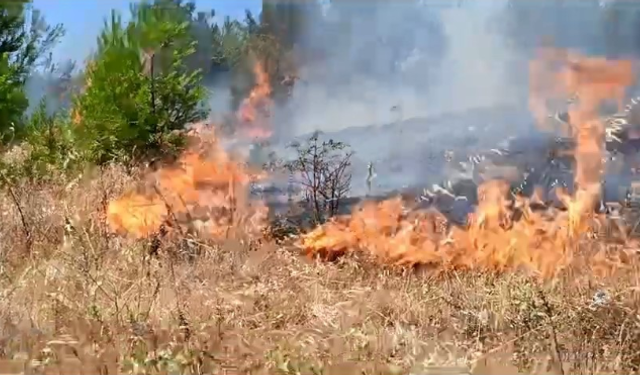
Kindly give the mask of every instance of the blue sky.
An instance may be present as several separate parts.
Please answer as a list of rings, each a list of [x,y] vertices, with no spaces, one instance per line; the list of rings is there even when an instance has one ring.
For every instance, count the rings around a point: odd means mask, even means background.
[[[65,26],[66,34],[53,51],[55,61],[63,61],[69,58],[81,63],[94,48],[98,34],[102,28],[105,17],[109,16],[112,9],[116,9],[124,16],[129,15],[129,5],[132,0],[33,0],[34,7],[41,10],[49,24],[56,24],[61,23]],[[261,0],[196,0],[198,10],[207,10],[216,9],[216,18],[220,19],[227,15],[233,18],[244,18],[245,9],[250,9],[256,16],[261,8]]]

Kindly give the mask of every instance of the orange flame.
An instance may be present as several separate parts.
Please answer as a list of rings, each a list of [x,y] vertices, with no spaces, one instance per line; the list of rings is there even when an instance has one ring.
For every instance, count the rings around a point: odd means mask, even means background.
[[[599,195],[604,141],[602,125],[598,119],[598,107],[604,100],[613,99],[620,101],[625,89],[633,80],[630,62],[587,58],[574,53],[546,49],[540,55],[540,60],[532,62],[531,75],[541,80],[532,82],[531,104],[533,113],[540,119],[544,118],[545,104],[548,97],[560,94],[568,95],[577,92],[581,100],[571,111],[571,132],[577,143],[574,153],[576,190],[573,196],[557,191],[567,211],[555,211],[550,208],[543,211],[534,211],[531,207],[532,200],[517,197],[513,206],[508,198],[509,185],[502,181],[490,181],[479,187],[479,204],[475,213],[471,215],[467,228],[444,228],[442,224],[446,221],[442,215],[433,211],[407,209],[399,198],[377,203],[366,203],[351,215],[337,218],[303,236],[297,244],[310,254],[337,254],[353,251],[365,251],[382,262],[398,264],[429,264],[441,271],[456,269],[481,269],[497,271],[528,269],[543,278],[553,277],[571,263],[577,249],[584,241],[587,232],[598,227],[600,218],[593,216],[593,207]]]
[[[96,64],[94,60],[90,60],[86,62],[86,67],[85,80],[84,84],[80,89],[80,94],[84,94],[91,87],[92,83],[91,74],[96,68]],[[71,110],[71,120],[74,125],[81,125],[83,120],[83,110],[76,103]]]
[[[153,188],[140,194],[130,193],[110,203],[107,210],[107,222],[114,231],[123,232],[139,238],[147,237],[157,233],[164,224],[172,224],[180,228],[192,229],[195,223],[200,223],[200,233],[217,237],[228,234],[231,229],[241,226],[249,234],[259,234],[266,223],[267,207],[263,202],[250,202],[247,196],[249,183],[255,179],[262,178],[264,174],[249,171],[238,161],[234,160],[221,148],[213,131],[202,126],[194,126],[192,141],[200,143],[200,149],[192,148],[181,156],[176,166],[161,169],[147,177]],[[265,128],[269,110],[271,90],[268,77],[262,65],[258,63],[253,67],[257,82],[250,94],[243,102],[237,114],[248,136],[263,138],[270,137],[271,131]]]
[[[250,202],[247,198],[248,184],[254,179],[262,176],[249,171],[241,164],[233,160],[217,143],[214,137],[207,142],[204,141],[205,135],[202,130],[197,135],[202,144],[200,150],[190,150],[183,155],[175,166],[161,169],[147,177],[151,186],[144,193],[130,193],[110,203],[107,212],[107,222],[113,230],[127,233],[137,237],[146,237],[158,232],[163,224],[170,223],[175,227],[190,228],[196,223],[200,223],[199,233],[218,238],[240,224],[249,224],[249,231],[261,228],[266,218],[266,206],[261,202]]]
[[[309,254],[339,254],[352,251],[364,251],[381,262],[406,265],[428,264],[440,271],[460,269],[479,269],[499,271],[526,269],[543,278],[554,277],[574,261],[577,249],[585,242],[585,233],[601,225],[601,218],[594,216],[592,209],[600,193],[600,181],[604,140],[602,125],[598,119],[598,107],[603,101],[612,99],[620,101],[625,89],[634,79],[629,62],[587,58],[571,52],[547,49],[542,51],[539,60],[532,63],[531,75],[540,79],[532,83],[531,110],[542,120],[546,101],[551,97],[578,93],[581,101],[570,110],[571,126],[570,131],[575,140],[575,191],[573,195],[558,191],[558,196],[568,210],[534,210],[535,197],[508,199],[509,187],[505,181],[489,181],[478,188],[479,203],[466,228],[449,227],[442,214],[432,210],[414,210],[398,198],[376,203],[368,202],[350,215],[336,218],[301,237],[297,245]],[[164,223],[171,222],[182,228],[197,221],[206,222],[204,233],[217,238],[232,229],[246,224],[248,230],[263,229],[267,211],[263,202],[250,202],[247,198],[247,185],[252,179],[262,177],[249,171],[220,148],[213,134],[211,142],[205,142],[206,132],[202,131],[195,136],[204,147],[184,153],[176,167],[162,169],[149,176],[155,188],[140,194],[132,193],[112,202],[108,208],[108,223],[113,228],[142,238],[156,232]],[[266,73],[260,64],[255,65],[257,84],[236,115],[243,124],[255,126],[246,133],[268,137],[271,132],[264,127],[268,114],[263,113],[270,103],[271,91]]]
[[[256,82],[248,97],[243,100],[238,111],[237,116],[240,123],[242,133],[251,138],[265,139],[272,135],[272,131],[269,124],[270,110],[272,102],[270,97],[272,90],[269,77],[262,63],[258,62],[255,65],[253,70]]]
[[[82,118],[81,111],[77,108],[73,108],[71,111],[71,119],[73,124],[76,125],[80,125],[82,122]]]

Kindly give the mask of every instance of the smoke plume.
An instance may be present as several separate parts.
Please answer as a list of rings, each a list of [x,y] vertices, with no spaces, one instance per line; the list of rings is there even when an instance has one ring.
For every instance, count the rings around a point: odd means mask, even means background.
[[[309,17],[311,23],[299,41],[300,48],[323,51],[322,58],[305,66],[301,75],[304,81],[296,86],[292,100],[281,110],[291,121],[290,125],[298,135],[315,130],[334,131],[350,127],[390,123],[402,119],[431,116],[483,107],[514,106],[526,107],[527,79],[527,65],[534,48],[544,39],[551,40],[560,47],[573,48],[589,54],[628,53],[637,39],[631,32],[635,21],[624,9],[615,8],[612,2],[587,1],[561,4],[557,2],[463,1],[333,1],[325,5],[322,17]]]
[[[354,160],[354,190],[363,189],[367,162],[374,162],[378,171],[378,190],[388,190],[416,184],[435,183],[441,178],[442,153],[454,149],[463,154],[484,148],[493,148],[510,136],[520,136],[536,130],[528,105],[529,82],[528,69],[534,53],[544,42],[590,55],[603,55],[627,58],[637,50],[638,38],[634,31],[640,19],[640,6],[625,5],[588,0],[577,2],[521,2],[504,0],[454,1],[373,1],[335,0],[325,4],[321,16],[308,17],[307,31],[297,40],[301,55],[314,55],[303,64],[290,100],[275,111],[274,122],[282,134],[299,136],[317,130],[333,134],[336,139],[351,144],[356,152]],[[358,131],[356,127],[368,127],[366,131]]]

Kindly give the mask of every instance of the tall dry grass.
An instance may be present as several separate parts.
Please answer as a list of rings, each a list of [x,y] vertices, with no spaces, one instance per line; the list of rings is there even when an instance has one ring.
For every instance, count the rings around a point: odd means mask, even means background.
[[[362,259],[344,258],[336,262],[321,262],[301,257],[294,248],[265,243],[257,246],[236,239],[214,244],[194,238],[167,237],[161,240],[131,240],[111,234],[103,222],[106,203],[137,180],[114,166],[80,180],[39,187],[23,183],[4,190],[0,199],[2,222],[0,234],[0,373],[94,374],[151,373],[278,374],[403,374],[442,373],[512,374],[516,373],[597,374],[640,372],[640,280],[636,266],[596,280],[590,270],[576,266],[561,279],[542,285],[520,274],[451,273],[434,279],[427,270],[384,269]]]

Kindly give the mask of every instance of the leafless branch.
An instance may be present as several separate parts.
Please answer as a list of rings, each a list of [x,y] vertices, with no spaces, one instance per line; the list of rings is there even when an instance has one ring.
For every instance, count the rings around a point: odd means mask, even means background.
[[[31,253],[32,245],[32,233],[21,205],[18,197],[14,191],[11,185],[12,185],[10,181],[2,171],[0,174],[11,197],[15,205],[21,220],[23,233],[24,233],[27,249],[29,253]]]
[[[348,193],[351,183],[351,176],[350,169],[352,152],[344,150],[348,147],[340,142],[319,140],[318,134],[313,134],[304,145],[296,144],[292,146],[297,152],[296,160],[285,164],[290,173],[297,173],[303,178],[299,183],[304,189],[305,198],[312,208],[314,220],[319,223],[338,213],[342,198]]]

